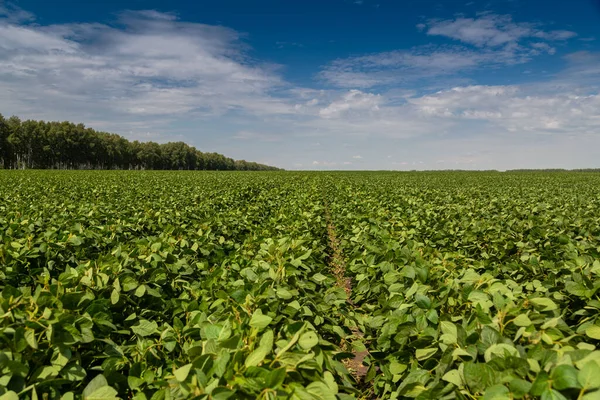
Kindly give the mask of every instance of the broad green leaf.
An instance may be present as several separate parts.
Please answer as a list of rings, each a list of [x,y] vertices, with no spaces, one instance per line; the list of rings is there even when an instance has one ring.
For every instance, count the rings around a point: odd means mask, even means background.
[[[546,389],[542,394],[541,397],[542,400],[567,400],[567,398],[558,391],[553,389],[547,388]]]
[[[266,380],[266,383],[268,387],[274,389],[278,389],[285,380],[286,376],[286,369],[284,368],[279,368],[270,371]]]
[[[512,398],[509,390],[506,386],[502,385],[495,385],[486,389],[482,399],[485,400],[511,400]]]
[[[134,295],[138,297],[142,297],[145,295],[146,291],[146,287],[145,285],[141,285],[137,287],[134,293]]]
[[[485,352],[484,357],[487,363],[496,357],[503,358],[507,356],[519,357],[519,353],[516,348],[507,344],[502,343],[498,344],[494,344],[489,347]]]
[[[253,314],[251,318],[250,325],[251,326],[258,329],[259,330],[266,328],[270,323],[274,319],[266,315],[264,315],[260,309],[257,309]]]
[[[544,391],[549,387],[551,382],[549,382],[550,379],[548,375],[545,371],[541,371],[536,377],[534,381],[530,390],[530,394],[534,396],[541,396]]]
[[[187,378],[192,367],[192,364],[190,363],[175,370],[174,375],[178,382],[184,382]]]
[[[318,337],[314,331],[309,331],[304,333],[299,337],[298,343],[303,350],[308,350],[317,345],[318,343]]]
[[[157,332],[158,326],[156,322],[142,319],[138,321],[139,322],[130,328],[137,335],[142,337],[149,336]]]
[[[511,379],[509,385],[510,391],[514,398],[519,399],[524,397],[528,394],[531,389],[532,385],[531,383],[525,380],[521,379]]]
[[[75,363],[70,363],[66,367],[62,369],[61,374],[63,376],[67,379],[71,381],[79,381],[85,378],[87,374],[85,370],[79,365]]]
[[[588,389],[596,389],[600,388],[600,364],[595,361],[589,361],[584,365],[578,373],[577,378],[580,385],[587,390]]]
[[[82,241],[78,236],[73,235],[68,239],[68,243],[72,244],[74,246],[78,246],[82,245],[83,242]]]
[[[91,394],[100,389],[103,387],[107,387],[108,383],[104,375],[100,374],[93,378],[84,389],[82,394],[84,399],[88,398]]]
[[[494,385],[498,381],[498,376],[494,369],[486,364],[468,362],[464,364],[463,374],[466,384],[472,391],[481,393],[485,391],[485,389]]]
[[[324,382],[334,394],[338,394],[339,388],[337,383],[336,382],[335,378],[331,372],[327,371],[325,371],[323,375],[323,378]]]
[[[38,348],[38,342],[36,336],[35,331],[31,329],[26,329],[24,335],[27,342],[27,343],[31,348],[36,349]]]
[[[13,391],[7,391],[7,392],[1,395],[0,396],[0,400],[19,400],[19,397],[17,393]]]
[[[458,370],[454,369],[447,372],[442,378],[445,381],[453,384],[458,387],[462,387],[464,385],[463,384],[460,372]]]
[[[429,358],[435,354],[438,350],[437,348],[429,348],[425,349],[417,349],[415,355],[416,355],[416,359],[421,361]]]
[[[553,370],[551,374],[551,378],[553,381],[553,388],[560,390],[568,389],[573,388],[580,388],[580,385],[578,381],[578,372],[572,365],[563,364],[558,366]]]
[[[588,327],[585,332],[585,334],[589,337],[593,339],[600,340],[600,326],[594,325],[589,327]]]
[[[431,306],[431,301],[427,296],[421,295],[416,295],[415,298],[415,303],[419,308],[424,309],[429,309]]]
[[[336,393],[326,384],[322,382],[311,382],[305,389],[312,395],[314,399],[325,400],[336,400]]]
[[[271,351],[273,346],[274,335],[272,330],[267,330],[262,336],[260,340],[259,346],[246,358],[245,364],[246,368],[259,365]]]
[[[111,298],[110,296],[111,304],[116,305],[119,301],[120,296],[119,293],[116,289],[113,289],[112,293],[111,291]]]
[[[600,391],[596,390],[597,391],[589,392],[585,393],[581,398],[581,400],[600,400]]]
[[[118,392],[113,388],[109,386],[105,386],[98,389],[92,393],[87,396],[84,396],[84,400],[111,400],[118,399]]]
[[[534,298],[529,301],[537,308],[541,311],[552,311],[557,309],[558,308],[555,302],[548,298]]]
[[[526,327],[531,325],[532,323],[529,317],[525,314],[520,314],[520,315],[516,317],[513,321],[513,323],[517,326],[522,327]]]

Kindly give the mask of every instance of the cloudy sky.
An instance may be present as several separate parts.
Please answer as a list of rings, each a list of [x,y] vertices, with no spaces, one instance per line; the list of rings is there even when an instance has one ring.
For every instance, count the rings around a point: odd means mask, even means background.
[[[35,119],[80,121],[95,129],[118,133],[132,140],[185,141],[201,150],[219,152],[234,158],[262,162],[288,169],[483,169],[600,167],[600,0],[468,1],[434,0],[227,0],[211,1],[155,0],[91,1],[0,0],[0,113]]]

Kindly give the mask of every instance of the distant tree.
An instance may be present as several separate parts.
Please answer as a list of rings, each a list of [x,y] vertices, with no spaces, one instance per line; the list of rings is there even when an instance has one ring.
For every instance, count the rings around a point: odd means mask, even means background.
[[[0,168],[102,169],[161,169],[184,170],[277,170],[277,168],[255,163],[234,160],[217,153],[204,153],[183,142],[172,142],[164,144],[149,142],[129,141],[120,135],[96,131],[83,125],[69,122],[50,122],[29,120],[22,122],[16,115],[7,120],[0,113]]]
[[[0,116],[0,164],[2,168],[12,168],[12,158],[13,153],[9,143],[10,129],[8,122],[1,113]]]

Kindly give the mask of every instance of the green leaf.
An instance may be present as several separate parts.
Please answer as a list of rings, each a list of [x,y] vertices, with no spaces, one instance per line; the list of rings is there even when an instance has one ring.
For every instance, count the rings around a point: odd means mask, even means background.
[[[415,303],[419,308],[424,309],[429,309],[431,306],[431,300],[426,296],[422,295],[419,295],[415,296]]]
[[[158,327],[157,323],[153,321],[143,320],[139,320],[137,324],[131,327],[132,331],[139,336],[143,337],[151,335],[157,333]]]
[[[338,394],[339,390],[339,388],[332,373],[328,371],[325,371],[323,375],[323,380],[324,382],[334,394]]]
[[[253,351],[247,358],[245,362],[246,368],[259,365],[271,351],[273,346],[274,335],[272,330],[267,330],[261,338],[258,348]]]
[[[93,378],[84,389],[82,395],[84,399],[92,399],[91,395],[105,387],[111,388],[110,387],[104,375],[100,374]],[[102,391],[98,393],[103,393]],[[115,393],[116,396],[116,390]]]
[[[286,376],[286,369],[287,368],[283,367],[281,368],[275,369],[269,372],[269,373],[266,379],[266,386],[272,389],[278,389],[285,380]]]
[[[266,315],[264,315],[260,309],[257,309],[253,314],[251,318],[250,325],[251,326],[258,329],[259,331],[265,328],[271,323],[272,319],[272,318]]]
[[[453,384],[458,387],[462,387],[463,385],[462,379],[459,371],[455,369],[447,372],[441,379],[445,381]]]
[[[25,338],[27,343],[31,348],[36,349],[38,348],[38,342],[36,336],[35,331],[31,329],[26,329],[24,335]]]
[[[486,362],[490,362],[494,358],[498,357],[499,358],[505,358],[506,356],[510,356],[519,357],[519,353],[516,348],[508,344],[502,343],[498,344],[493,344],[485,351],[484,356]]]
[[[113,304],[114,305],[118,303],[120,297],[119,292],[115,289],[113,289],[111,293],[111,298],[110,296],[111,304]]]
[[[600,364],[595,361],[588,361],[581,369],[578,374],[577,378],[580,385],[585,389],[596,389],[600,388]]]
[[[544,391],[549,387],[549,378],[548,374],[544,371],[541,371],[537,376],[533,383],[531,388],[530,390],[530,394],[534,396],[541,396]]]
[[[511,379],[509,386],[511,393],[514,398],[519,399],[524,397],[528,394],[531,389],[532,385],[531,383],[522,379]]]
[[[191,369],[193,364],[191,363],[181,367],[176,370],[175,369],[174,375],[177,381],[182,382],[184,382],[187,378]]]
[[[56,367],[60,370],[61,368],[65,367],[70,360],[72,356],[71,351],[67,348],[63,346],[54,348],[51,360],[51,364]]]
[[[324,400],[336,400],[336,393],[326,384],[322,382],[312,382],[305,388],[315,399]]]
[[[521,314],[515,318],[512,322],[517,326],[522,327],[526,327],[531,325],[532,323],[529,317],[525,314]]]
[[[216,387],[211,393],[210,399],[215,400],[222,400],[235,399],[235,392],[232,390],[228,388],[222,387]]]
[[[553,389],[546,388],[546,390],[542,393],[541,398],[541,400],[568,400],[567,398],[558,391]]]
[[[557,309],[559,307],[551,299],[547,298],[532,298],[534,299],[530,299],[530,301],[535,307],[541,311],[552,311]]]
[[[59,374],[60,370],[61,369],[54,366],[43,366],[37,370],[35,376],[36,380],[41,381],[54,378]]]
[[[464,364],[463,374],[467,385],[472,391],[482,393],[487,388],[496,384],[498,378],[497,374],[493,368],[486,364],[468,362]]]
[[[74,235],[70,237],[67,242],[73,245],[74,246],[79,246],[83,243],[81,239],[77,236]]]
[[[128,384],[128,386],[132,389],[136,389],[142,385],[145,381],[143,379],[133,376],[128,376],[127,380]]]
[[[310,349],[318,344],[318,338],[317,334],[313,331],[309,331],[304,333],[299,337],[298,343],[302,349],[306,350],[310,350]]]
[[[293,294],[288,290],[283,288],[279,288],[276,292],[278,297],[284,300],[288,300],[292,298],[293,298]]]
[[[503,385],[495,385],[486,389],[482,400],[511,400],[511,397],[509,389]]]
[[[437,348],[429,348],[425,349],[417,349],[416,352],[416,359],[420,361],[425,360],[429,358],[435,354],[438,350]]]
[[[553,370],[551,374],[551,378],[553,381],[552,385],[554,389],[561,390],[575,388],[581,388],[581,387],[578,381],[578,372],[572,365],[563,364],[558,366]]]
[[[87,374],[85,370],[79,365],[75,363],[71,363],[61,370],[61,375],[70,381],[79,381],[85,378]]]
[[[1,395],[0,396],[0,400],[19,400],[19,397],[17,393],[13,391],[7,391],[7,392]]]
[[[113,388],[109,386],[105,386],[98,389],[89,395],[84,397],[84,400],[111,400],[118,399],[118,392]]]
[[[145,295],[146,291],[146,287],[145,285],[141,285],[137,287],[134,293],[135,296],[138,297],[142,297]]]
[[[600,391],[596,390],[596,391],[585,393],[581,399],[579,400],[600,400]]]
[[[590,338],[600,340],[600,326],[594,325],[592,325],[585,330],[585,334]]]

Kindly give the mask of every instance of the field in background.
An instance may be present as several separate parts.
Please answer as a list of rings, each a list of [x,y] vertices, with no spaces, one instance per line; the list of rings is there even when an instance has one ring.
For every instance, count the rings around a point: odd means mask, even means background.
[[[39,397],[152,399],[175,398],[225,399],[478,398],[598,399],[600,395],[600,296],[600,173],[330,172],[0,171],[0,395],[2,399]]]

